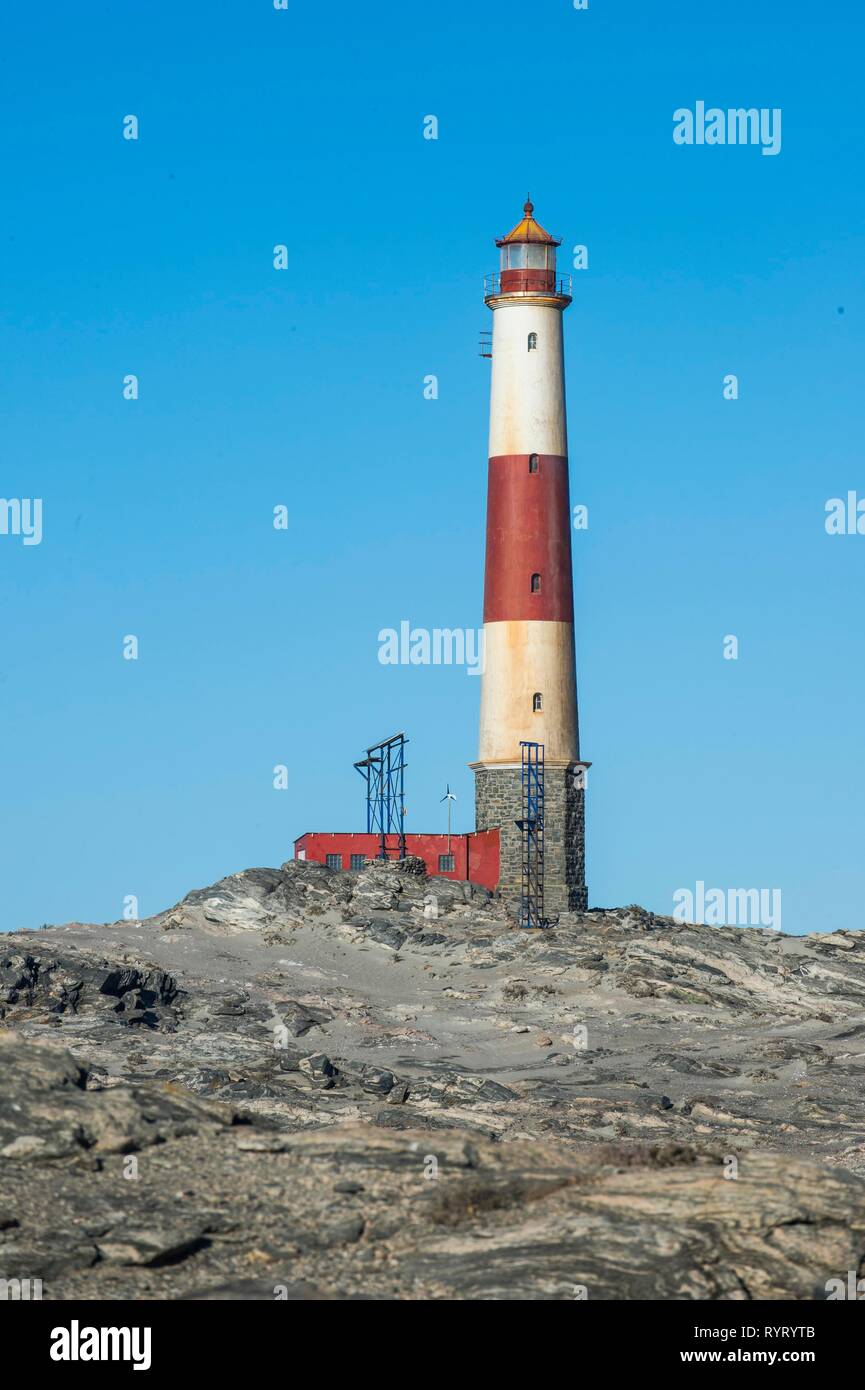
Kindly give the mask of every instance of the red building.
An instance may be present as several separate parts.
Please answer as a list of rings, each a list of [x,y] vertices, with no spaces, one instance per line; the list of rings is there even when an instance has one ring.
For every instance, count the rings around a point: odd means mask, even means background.
[[[473,882],[492,891],[496,889],[499,881],[499,829],[490,829],[464,834],[406,834],[406,853],[422,858],[430,875]],[[378,834],[359,832],[307,832],[294,840],[295,858],[325,864],[329,867],[346,870],[361,870],[368,859],[375,860],[380,852],[381,839]]]

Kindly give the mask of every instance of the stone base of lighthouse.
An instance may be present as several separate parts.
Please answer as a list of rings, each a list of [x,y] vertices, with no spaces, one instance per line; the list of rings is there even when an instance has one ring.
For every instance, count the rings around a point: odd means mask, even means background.
[[[588,905],[585,871],[585,765],[578,762],[554,763],[547,761],[544,775],[544,910],[547,915],[568,911],[585,911]],[[519,897],[522,877],[522,839],[516,823],[522,816],[521,768],[519,764],[491,764],[477,763],[472,765],[475,778],[476,829],[500,828],[500,891],[504,897]]]

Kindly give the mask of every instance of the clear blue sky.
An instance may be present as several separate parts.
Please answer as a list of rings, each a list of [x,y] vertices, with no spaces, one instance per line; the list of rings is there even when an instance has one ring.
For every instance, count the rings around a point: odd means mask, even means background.
[[[490,325],[481,283],[530,189],[541,223],[590,254],[565,320],[573,501],[589,505],[590,529],[573,537],[583,753],[591,762],[588,844],[590,901],[672,910],[675,889],[695,885],[781,888],[786,930],[863,925],[863,537],[825,535],[825,500],[864,487],[861,7],[848,4],[734,0],[714,7],[566,0],[306,5],[248,1],[50,4],[5,10],[0,36],[2,496],[43,498],[43,544],[0,535],[0,927],[117,918],[131,893],[145,916],[229,872],[286,859],[305,829],[363,829],[362,785],[351,764],[365,745],[401,727],[409,733],[408,828],[445,828],[444,782],[457,791],[456,828],[471,829],[479,683],[460,669],[380,666],[376,633],[384,626],[477,627],[481,618],[489,363],[477,356],[478,331]],[[783,151],[675,146],[672,111],[696,103],[783,109]],[[122,660],[122,637],[139,636],[140,660]],[[122,399],[125,374],[140,376],[140,400]],[[740,399],[722,399],[724,374],[739,375]],[[288,245],[290,270],[272,269],[274,244]],[[121,138],[126,114],[140,117],[139,141]],[[726,633],[739,636],[739,661],[721,657]],[[276,763],[290,765],[289,790],[272,787]],[[288,531],[272,529],[273,506],[288,505]],[[421,138],[426,114],[439,117],[439,140]],[[439,376],[439,400],[423,399],[423,377]]]

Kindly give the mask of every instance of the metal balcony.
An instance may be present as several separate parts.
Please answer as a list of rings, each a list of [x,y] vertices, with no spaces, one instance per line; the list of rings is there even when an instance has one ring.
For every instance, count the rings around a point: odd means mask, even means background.
[[[547,288],[524,291],[519,291],[511,289],[504,291],[509,298],[530,297],[535,297],[539,294],[555,297],[562,297],[570,299],[572,295],[572,277],[569,273],[555,276],[551,285]],[[484,298],[489,299],[498,296],[503,293],[501,286],[501,272],[494,272],[484,276]],[[543,275],[543,271],[537,271],[538,276]]]

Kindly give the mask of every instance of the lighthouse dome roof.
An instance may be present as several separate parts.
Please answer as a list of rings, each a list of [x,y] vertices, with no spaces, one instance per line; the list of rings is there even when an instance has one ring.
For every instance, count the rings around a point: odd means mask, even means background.
[[[513,243],[538,243],[559,246],[561,242],[552,237],[534,218],[534,206],[528,198],[523,209],[523,216],[507,236],[496,240],[496,245],[500,247]]]

